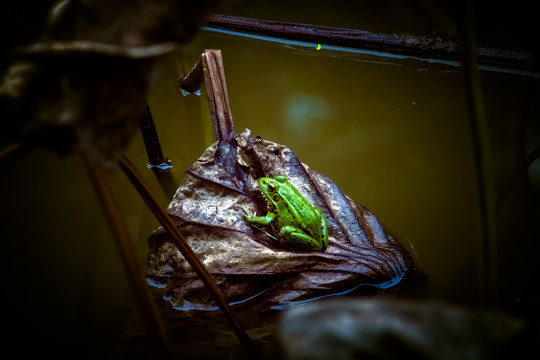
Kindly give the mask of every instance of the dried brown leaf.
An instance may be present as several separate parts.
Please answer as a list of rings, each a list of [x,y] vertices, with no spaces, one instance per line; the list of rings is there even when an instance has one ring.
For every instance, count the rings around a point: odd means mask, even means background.
[[[250,136],[249,129],[230,143],[219,142],[207,149],[194,165],[187,170],[186,175],[168,209],[191,246],[232,304],[257,303],[261,309],[284,308],[304,301],[354,290],[366,285],[370,288],[386,289],[398,284],[414,267],[411,256],[394,238],[385,231],[370,211],[344,195],[332,181],[300,162],[290,149],[282,145]],[[324,252],[297,252],[282,248],[265,233],[254,228],[245,220],[242,214],[266,214],[266,204],[258,189],[256,180],[262,176],[274,177],[282,174],[315,206],[319,207],[328,219],[329,233],[329,248]],[[170,302],[175,309],[184,310],[200,309],[209,310],[217,309],[203,285],[165,234],[158,229],[149,239],[150,249],[148,281],[155,286],[157,294]]]

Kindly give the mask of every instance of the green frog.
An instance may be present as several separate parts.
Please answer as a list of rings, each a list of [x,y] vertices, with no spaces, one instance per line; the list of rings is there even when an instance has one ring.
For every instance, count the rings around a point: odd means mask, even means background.
[[[312,206],[284,176],[280,175],[273,178],[263,177],[258,180],[258,184],[261,191],[267,201],[269,213],[265,216],[252,216],[244,215],[248,222],[267,226],[269,225],[273,234],[282,245],[293,250],[304,251],[324,251],[328,245],[328,227],[326,218],[319,208]]]

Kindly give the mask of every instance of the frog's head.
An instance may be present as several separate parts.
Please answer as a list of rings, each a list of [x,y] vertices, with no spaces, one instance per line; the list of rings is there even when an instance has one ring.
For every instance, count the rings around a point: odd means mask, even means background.
[[[283,206],[283,200],[286,199],[286,186],[288,182],[285,176],[279,175],[275,177],[277,178],[261,177],[258,181],[259,187],[261,191],[265,197],[267,201],[269,206],[273,208],[278,209]]]

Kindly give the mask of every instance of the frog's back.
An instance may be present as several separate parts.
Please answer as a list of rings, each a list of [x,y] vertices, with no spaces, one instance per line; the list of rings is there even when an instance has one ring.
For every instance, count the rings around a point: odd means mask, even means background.
[[[320,214],[300,193],[291,183],[285,185],[287,194],[294,194],[294,196],[287,196],[287,201],[289,210],[297,222],[296,226],[300,227],[307,233],[313,236],[321,235],[312,231],[312,229],[319,229],[320,225]]]

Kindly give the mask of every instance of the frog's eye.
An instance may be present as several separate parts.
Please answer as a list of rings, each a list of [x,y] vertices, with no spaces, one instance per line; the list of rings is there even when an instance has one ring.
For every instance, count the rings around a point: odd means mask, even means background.
[[[268,185],[268,189],[270,192],[274,192],[276,189],[275,185],[271,182]]]

